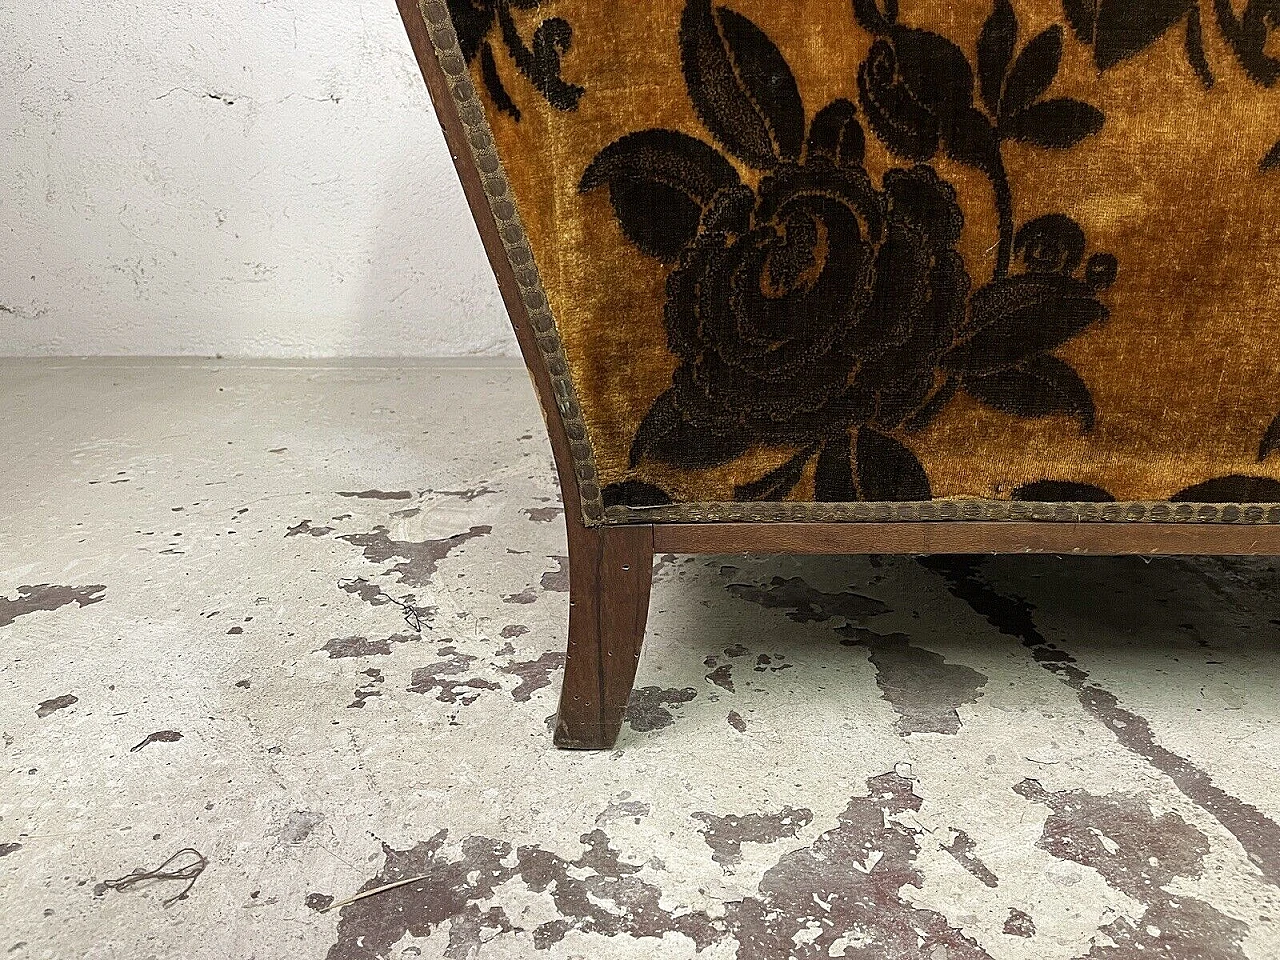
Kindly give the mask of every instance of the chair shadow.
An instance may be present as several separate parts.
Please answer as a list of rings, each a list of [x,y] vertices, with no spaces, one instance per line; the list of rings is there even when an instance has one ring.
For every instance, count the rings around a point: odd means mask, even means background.
[[[788,670],[787,685],[798,692],[826,681],[816,664],[867,658],[876,638],[906,645],[898,656],[917,659],[896,674],[922,686],[906,696],[927,700],[939,669],[967,670],[966,664],[981,661],[993,644],[1014,644],[1026,651],[1028,664],[1043,663],[1032,651],[1037,643],[1080,653],[1124,657],[1140,681],[1159,672],[1161,661],[1206,652],[1229,669],[1267,670],[1272,662],[1252,663],[1249,655],[1280,640],[1280,593],[1271,588],[1280,578],[1273,560],[1262,558],[1200,558],[985,556],[922,557],[833,556],[689,557],[659,563],[649,629],[663,644],[664,667],[677,682],[673,689],[654,688],[652,675],[641,666],[640,697],[668,696],[667,708],[686,729],[723,724],[728,694],[738,708],[750,703],[753,683],[736,682],[734,691],[717,686],[717,669],[722,679]],[[936,610],[941,596],[954,620],[943,623]],[[695,696],[679,702],[675,693],[692,689]],[[627,738],[651,733],[628,727]],[[921,604],[935,608],[932,616],[921,614]],[[1253,629],[1263,623],[1271,633]]]

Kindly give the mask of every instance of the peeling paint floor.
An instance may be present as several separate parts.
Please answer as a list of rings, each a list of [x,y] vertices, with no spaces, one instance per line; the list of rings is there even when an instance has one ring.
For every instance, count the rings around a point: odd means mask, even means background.
[[[597,754],[555,752],[549,744],[567,613],[565,543],[547,441],[522,368],[459,363],[283,365],[218,362],[0,361],[0,483],[6,517],[0,529],[0,957],[19,958],[763,958],[1079,959],[1280,957],[1279,574],[1273,561],[1010,558],[659,558],[645,657],[619,750]],[[208,860],[183,899],[187,879],[107,885],[189,847]],[[418,876],[415,882],[323,913],[360,890]]]

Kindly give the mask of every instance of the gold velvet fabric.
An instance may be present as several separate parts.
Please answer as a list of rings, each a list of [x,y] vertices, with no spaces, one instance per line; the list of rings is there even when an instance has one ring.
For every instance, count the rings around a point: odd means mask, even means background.
[[[1276,0],[711,0],[449,0],[450,12],[540,272],[587,427],[606,504],[638,506],[736,501],[911,501],[941,498],[1229,502],[1280,501],[1280,6]]]

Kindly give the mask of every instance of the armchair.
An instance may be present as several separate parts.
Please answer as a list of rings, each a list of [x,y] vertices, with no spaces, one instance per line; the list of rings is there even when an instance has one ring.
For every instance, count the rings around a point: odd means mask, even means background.
[[[1280,22],[1264,0],[1222,0],[1212,6],[1156,0],[960,0],[944,3],[885,0],[657,0],[631,4],[546,0],[399,0],[401,12],[543,408],[566,505],[571,581],[568,656],[554,742],[568,748],[612,747],[636,673],[655,552],[1239,554],[1280,553]]]

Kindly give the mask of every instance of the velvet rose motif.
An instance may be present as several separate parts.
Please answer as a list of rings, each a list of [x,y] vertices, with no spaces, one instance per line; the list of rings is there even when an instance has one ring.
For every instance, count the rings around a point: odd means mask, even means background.
[[[710,206],[703,227],[669,278],[666,322],[670,347],[681,362],[668,400],[682,420],[717,425],[715,434],[733,448],[703,452],[714,462],[755,442],[804,443],[822,440],[851,424],[874,420],[882,395],[898,420],[903,398],[923,396],[933,385],[933,360],[962,317],[968,281],[955,247],[962,219],[952,188],[928,168],[890,172],[883,192],[876,190],[861,166],[840,166],[820,154],[803,165],[783,165],[763,180],[757,195],[743,186],[723,191]]]
[[[975,72],[960,49],[939,35],[902,27],[869,2],[854,5],[881,35],[859,74],[863,110],[878,138],[909,165],[885,170],[878,181],[866,170],[864,131],[854,102],[837,98],[808,121],[796,82],[781,53],[754,22],[709,0],[688,0],[680,26],[682,66],[692,105],[717,147],[681,132],[656,128],[627,135],[601,150],[581,177],[583,194],[605,187],[622,233],[642,251],[670,265],[664,314],[667,344],[678,363],[670,386],[654,402],[633,436],[630,478],[606,490],[606,503],[645,506],[663,502],[661,491],[643,480],[645,463],[696,471],[728,463],[754,447],[789,450],[781,466],[734,489],[737,500],[783,500],[809,475],[817,501],[924,501],[932,496],[927,474],[906,441],[931,422],[962,389],[987,406],[1019,416],[1069,415],[1090,430],[1094,414],[1088,389],[1072,368],[1049,353],[1107,314],[1095,295],[1115,279],[1115,258],[1094,254],[1079,277],[1085,246],[1083,231],[1065,214],[1038,218],[1017,231],[999,149],[1006,137],[1065,149],[1099,129],[1102,114],[1077,100],[1040,100],[1059,69],[1060,28],[1013,58],[1017,26],[1006,0],[999,0],[987,33],[999,32],[1008,42],[988,43],[982,83],[997,86],[986,114],[975,105]],[[1000,254],[992,281],[975,290],[957,248],[965,223],[955,190],[928,162],[940,150],[985,172],[996,186]],[[924,51],[943,76],[928,92],[911,78]],[[1012,270],[1015,249],[1025,269]]]

